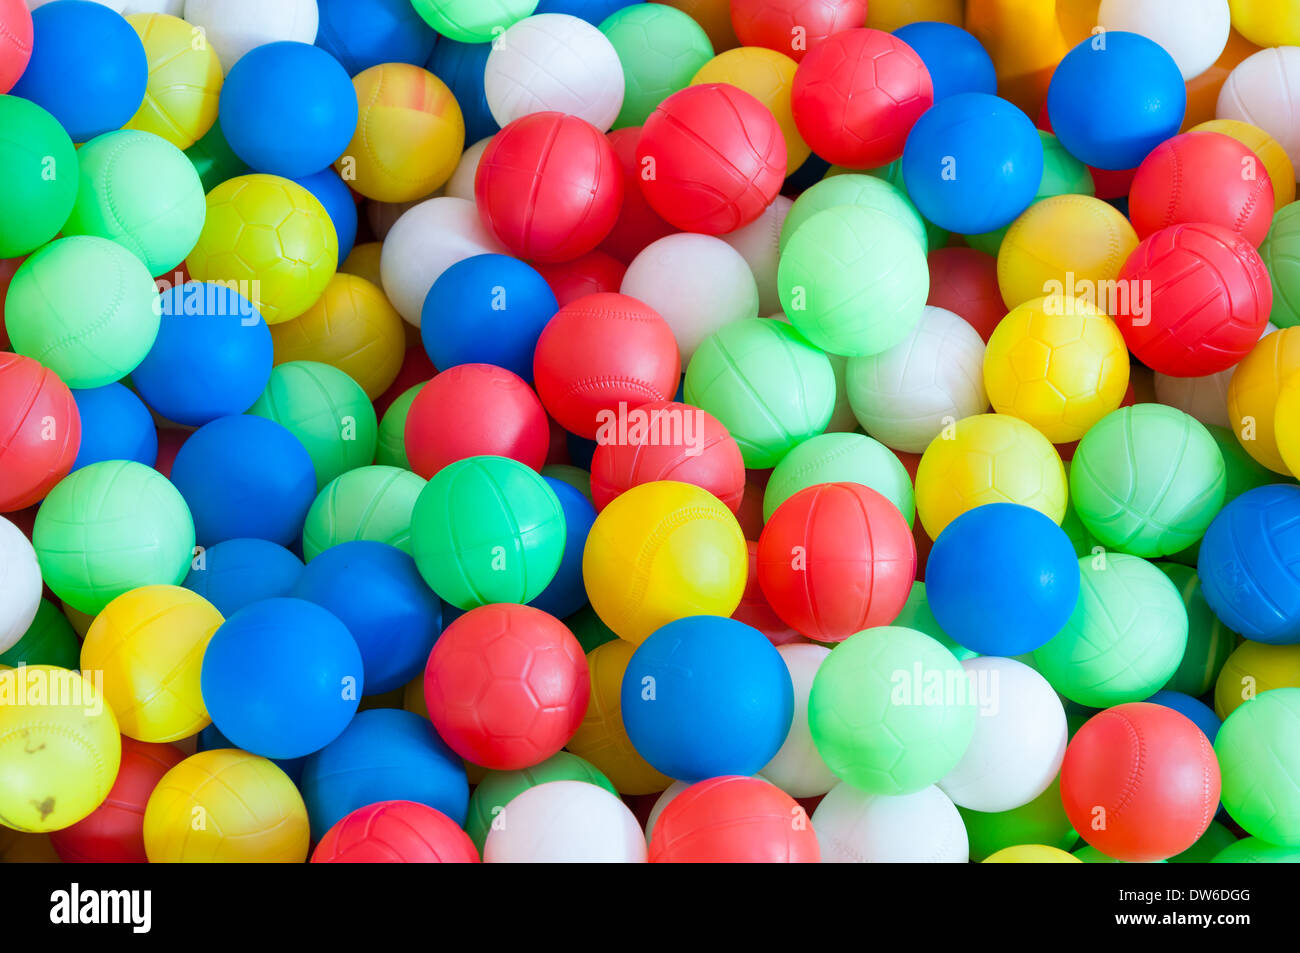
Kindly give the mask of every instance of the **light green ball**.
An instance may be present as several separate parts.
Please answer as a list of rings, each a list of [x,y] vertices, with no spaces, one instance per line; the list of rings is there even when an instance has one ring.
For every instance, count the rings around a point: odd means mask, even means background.
[[[1066,815],[1060,791],[1058,776],[1047,789],[1035,799],[1020,807],[1004,812],[989,813],[973,811],[959,806],[958,810],[966,827],[970,846],[970,858],[972,862],[980,862],[1005,847],[1027,844],[1040,844],[1068,851],[1080,840]]]
[[[31,101],[10,95],[0,95],[0,186],[3,190],[3,207],[0,211],[0,258],[16,257],[28,253],[53,239],[58,234],[74,204],[78,186],[76,150],[68,134],[52,115]]]
[[[918,630],[944,645],[959,661],[978,657],[978,653],[958,644],[945,633],[935,618],[929,606],[924,582],[917,581],[912,584],[907,600],[896,618],[892,621],[890,625]]]
[[[515,22],[531,15],[538,5],[538,0],[411,0],[415,11],[431,27],[445,37],[463,43],[481,43],[493,40],[497,28],[507,28]]]
[[[15,352],[32,357],[56,373],[71,389],[99,388],[127,376],[144,358],[154,343],[160,325],[161,311],[157,286],[145,265],[122,246],[101,237],[79,236],[55,240],[28,257],[15,273],[5,303],[5,324]]]
[[[778,290],[785,315],[809,341],[829,352],[856,358],[883,353],[905,339],[922,316],[929,290],[929,275],[925,249],[906,225],[883,211],[855,206],[837,206],[813,214],[794,232],[781,255],[778,268]]]
[[[1222,776],[1222,804],[1232,818],[1249,833],[1268,843],[1281,847],[1300,848],[1300,732],[1300,688],[1289,687],[1265,691],[1235,709],[1224,721],[1214,743]]]
[[[1270,322],[1281,329],[1300,324],[1300,202],[1293,202],[1276,211],[1267,235],[1258,250],[1270,276],[1273,294]]]
[[[385,543],[411,554],[410,529],[412,512],[426,481],[417,474],[401,468],[377,465],[357,468],[335,478],[318,494],[307,514],[303,532],[303,557],[308,561],[334,545],[345,542],[363,540]]]
[[[262,395],[247,413],[276,421],[290,431],[305,447],[315,466],[318,490],[341,474],[369,464],[374,460],[378,439],[378,426],[374,407],[362,387],[343,371],[321,362],[294,361],[276,366]]]
[[[887,181],[898,189],[910,199],[902,173],[902,159],[893,161],[889,165],[867,170],[865,174]],[[940,249],[947,245],[950,237],[950,233],[931,222],[923,218],[927,237],[927,249]],[[842,174],[850,174],[832,169],[825,178],[832,178]]]
[[[794,202],[782,227],[778,247],[783,252],[796,231],[811,217],[821,211],[840,206],[854,206],[876,210],[888,215],[907,227],[924,250],[928,250],[928,239],[924,220],[901,188],[884,179],[862,173],[847,173],[823,179],[805,190]]]
[[[798,443],[825,430],[835,406],[835,376],[829,358],[790,325],[774,319],[752,318],[727,324],[702,342],[689,364],[685,379],[685,401],[710,413],[724,425],[738,443],[747,469],[773,468]]]
[[[1033,653],[1034,666],[1058,693],[1084,706],[1101,708],[1145,699],[1165,685],[1176,671],[1187,647],[1188,617],[1180,593],[1164,572],[1142,558],[1119,553],[1108,553],[1080,559],[1080,595],[1065,628]]]
[[[857,633],[835,647],[817,671],[810,694],[808,714],[811,733],[818,751],[835,776],[861,790],[872,794],[897,795],[913,793],[939,781],[961,760],[974,732],[977,715],[974,693],[959,662],[943,645],[920,632],[902,627],[877,627]]]
[[[603,787],[611,794],[617,796],[617,792],[606,776],[589,762],[567,751],[561,751],[538,764],[522,769],[509,771],[491,770],[476,787],[469,801],[465,830],[481,852],[494,821],[513,798],[537,785],[557,781],[579,781]]]
[[[1270,844],[1256,837],[1247,837],[1232,843],[1222,849],[1210,862],[1215,863],[1300,863],[1300,846],[1282,846]]]
[[[688,85],[697,71],[714,56],[714,50],[707,34],[697,22],[681,10],[658,3],[634,3],[612,13],[599,24],[599,29],[608,39],[618,55],[623,71],[625,86],[623,105],[612,127],[641,126],[653,111],[666,97]]]
[[[1198,697],[1212,690],[1220,672],[1237,643],[1239,637],[1218,619],[1206,602],[1198,575],[1192,568],[1177,563],[1163,562],[1155,564],[1174,584],[1183,600],[1188,616],[1188,640],[1186,649],[1175,673],[1163,688]]]
[[[850,433],[826,433],[809,438],[791,450],[774,469],[765,490],[763,502],[764,520],[769,520],[780,504],[801,490],[822,483],[846,482],[862,484],[882,494],[896,506],[911,526],[915,518],[915,503],[912,482],[905,467],[897,456],[882,444],[868,436]]]
[[[380,465],[411,469],[406,452],[404,439],[406,422],[414,399],[427,382],[422,382],[406,390],[393,401],[385,412],[379,424],[375,462]]]
[[[92,464],[75,471],[55,486],[37,512],[32,539],[45,583],[63,602],[88,615],[98,614],[114,597],[145,585],[179,585],[189,571],[195,540],[193,521],[185,501],[169,480],[153,469],[133,461],[114,460]]]

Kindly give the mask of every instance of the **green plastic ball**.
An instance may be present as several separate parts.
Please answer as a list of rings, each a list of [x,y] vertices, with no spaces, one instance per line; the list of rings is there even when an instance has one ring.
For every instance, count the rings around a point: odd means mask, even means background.
[[[1035,666],[1058,693],[1084,706],[1099,708],[1145,699],[1165,685],[1175,673],[1185,653],[1188,637],[1188,618],[1181,595],[1167,575],[1147,560],[1120,553],[1110,553],[1080,559],[1080,594],[1074,610],[1062,631],[1033,653]]]
[[[726,325],[704,340],[689,363],[685,379],[685,401],[710,413],[724,425],[738,443],[747,469],[773,468],[786,453],[802,441],[825,430],[835,405],[835,377],[829,358],[785,321],[752,317]]]
[[[960,661],[965,659],[978,657],[978,653],[958,644],[947,635],[939,625],[929,606],[924,582],[916,581],[912,585],[907,599],[901,611],[890,625],[913,629],[927,635],[944,646]]]
[[[1184,412],[1159,404],[1139,404],[1119,409],[1105,416],[1084,435],[1076,450],[1070,471],[1070,497],[1083,524],[1104,546],[1134,555],[1153,557],[1173,554],[1198,541],[1223,505],[1227,488],[1225,463],[1218,444],[1205,426]]]
[[[867,357],[886,351],[905,339],[922,316],[929,290],[929,275],[925,248],[905,224],[890,215],[875,209],[846,205],[820,211],[808,218],[792,235],[779,259],[777,280],[779,296],[787,318],[812,343],[828,352],[854,357]]]
[[[117,242],[138,257],[153,275],[161,275],[177,266],[194,247],[206,218],[206,203],[202,183],[192,163],[174,145],[149,132],[121,130],[104,134],[83,145],[78,152],[80,184],[75,204],[63,229],[64,235],[93,235]]]
[[[715,55],[707,33],[691,16],[673,7],[655,3],[634,3],[612,13],[599,24],[599,28],[614,48],[622,65],[625,84],[624,103],[612,127],[641,126],[653,111],[666,97],[688,85],[697,71]]]
[[[53,371],[71,388],[86,389],[103,387],[128,375],[147,355],[158,333],[161,312],[157,287],[145,264],[119,244],[100,237],[77,236],[55,240],[28,257],[14,275],[5,303],[5,322],[14,350],[37,360]]]
[[[411,471],[395,467],[377,465],[357,468],[335,478],[317,496],[308,512],[303,528],[303,555],[308,562],[325,550],[340,543],[358,540],[382,542],[411,554],[410,529],[413,510],[426,481]]]
[[[213,124],[209,131],[184,152],[199,175],[205,193],[212,191],[216,186],[228,180],[249,172],[249,168],[233,151],[226,140],[218,122]]]
[[[1268,233],[1258,250],[1270,276],[1273,295],[1269,322],[1282,329],[1300,324],[1300,203],[1293,202],[1276,211]]]
[[[769,520],[780,504],[801,490],[822,483],[845,482],[864,484],[893,502],[911,526],[915,521],[915,505],[913,485],[905,467],[896,454],[871,437],[852,433],[827,433],[808,438],[792,449],[773,470],[765,490],[763,502],[764,520]]]
[[[876,169],[866,170],[866,174],[885,180],[900,190],[910,199],[902,173],[902,164],[901,159]],[[927,248],[932,250],[945,247],[949,243],[950,233],[931,222],[923,218],[927,237]],[[836,177],[840,174],[849,174],[847,170],[840,172],[836,168],[827,173],[826,178]]]
[[[0,655],[0,664],[15,667],[21,664],[32,665],[52,665],[69,669],[79,669],[80,644],[75,631],[67,618],[54,603],[42,597],[35,617],[25,633],[16,644]]]
[[[872,175],[857,173],[847,173],[826,178],[816,183],[800,194],[791,207],[783,224],[778,244],[779,250],[783,252],[796,231],[811,217],[821,211],[840,206],[855,206],[880,211],[897,220],[911,232],[923,249],[929,248],[925,222],[902,188],[891,182]]]
[[[425,384],[420,383],[406,390],[393,401],[385,412],[379,424],[375,462],[381,465],[410,469],[405,447],[405,425],[413,401]]]
[[[959,806],[958,810],[966,827],[969,841],[971,862],[979,862],[1006,847],[1024,844],[1041,844],[1069,851],[1080,839],[1068,820],[1061,797],[1058,777],[1041,795],[1026,804],[1006,812],[989,813],[973,811]]]
[[[546,464],[540,472],[544,476],[560,480],[576,489],[585,496],[588,501],[592,502],[591,479],[590,472],[579,467],[568,464]]]
[[[263,394],[247,412],[280,423],[302,442],[316,469],[318,490],[343,473],[369,464],[374,460],[378,439],[378,426],[374,407],[362,387],[343,371],[321,362],[294,361],[275,366]]]
[[[1300,846],[1281,846],[1268,843],[1256,837],[1247,837],[1229,844],[1209,861],[1213,863],[1300,863]]]
[[[1170,863],[1203,863],[1212,862],[1223,850],[1237,842],[1237,836],[1224,825],[1216,821],[1212,821],[1203,835],[1188,849],[1168,859]]]
[[[531,15],[538,4],[538,0],[412,0],[413,8],[425,22],[440,34],[461,43],[481,43],[493,40],[499,29],[508,27],[517,21]]]
[[[42,503],[35,520],[33,541],[45,584],[67,605],[93,616],[119,595],[145,585],[179,585],[189,571],[195,540],[193,521],[184,499],[167,478],[148,466],[133,461],[113,460],[86,465],[59,482]]]
[[[911,794],[939,781],[961,760],[974,732],[977,715],[975,694],[958,660],[940,643],[916,630],[891,626],[863,630],[840,643],[822,663],[813,681],[807,715],[814,744],[829,768],[838,778],[867,793],[892,795]]]
[[[1239,636],[1226,627],[1211,610],[1204,597],[1199,577],[1192,568],[1173,562],[1162,562],[1155,565],[1172,581],[1182,597],[1188,618],[1188,635],[1187,646],[1177,669],[1164,688],[1196,697],[1203,695],[1214,687],[1217,677],[1237,643]]]
[[[600,645],[616,640],[618,636],[605,624],[589,604],[562,621],[573,633],[582,647],[584,654],[588,654]]]
[[[470,797],[465,829],[481,852],[493,824],[511,800],[525,791],[540,784],[556,781],[577,781],[600,786],[616,797],[618,792],[602,772],[587,761],[567,751],[561,751],[537,765],[513,771],[489,770]]]
[[[411,519],[412,551],[421,575],[439,597],[463,610],[492,603],[527,603],[541,593],[553,578],[560,564],[566,536],[564,513],[555,492],[536,471],[510,458],[478,455],[457,461],[437,472],[420,493]]]
[[[1225,719],[1214,743],[1222,776],[1222,804],[1234,821],[1251,834],[1268,843],[1283,847],[1300,848],[1300,732],[1300,688],[1279,688],[1264,692],[1240,706]]]
[[[53,239],[63,226],[76,198],[78,186],[76,150],[68,134],[52,115],[31,101],[10,95],[0,95],[0,181],[3,185],[3,209],[0,213],[0,258],[16,257],[30,252]]]

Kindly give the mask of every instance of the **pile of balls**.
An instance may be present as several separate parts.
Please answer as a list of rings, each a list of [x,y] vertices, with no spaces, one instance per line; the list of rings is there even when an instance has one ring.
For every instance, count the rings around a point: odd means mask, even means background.
[[[0,853],[0,859],[78,862],[809,862],[1300,862],[1300,100],[1300,22],[1285,0],[1131,0],[1033,5],[1014,0],[0,0]]]

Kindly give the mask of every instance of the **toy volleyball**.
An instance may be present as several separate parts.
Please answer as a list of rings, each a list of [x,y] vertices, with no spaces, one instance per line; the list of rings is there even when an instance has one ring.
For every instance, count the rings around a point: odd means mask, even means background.
[[[876,440],[855,433],[826,433],[809,438],[790,451],[773,470],[763,494],[763,516],[769,521],[780,505],[800,491],[817,484],[841,482],[860,483],[876,491],[890,501],[911,525],[915,516],[913,486],[905,467],[895,454]]]
[[[487,834],[482,856],[485,863],[645,863],[647,848],[646,839],[635,816],[621,800],[600,786],[580,781],[559,780],[533,786],[518,795],[502,809],[506,822]]]
[[[821,859],[819,840],[805,812],[791,797],[763,779],[731,775],[710,778],[691,785],[674,797],[656,820],[649,844],[650,863],[728,862],[733,863],[818,863]]]
[[[1295,782],[1296,754],[1286,740],[1300,713],[1300,688],[1288,687],[1265,692],[1237,709],[1224,721],[1214,745],[1223,776],[1223,804],[1229,815],[1249,833],[1268,843],[1291,847],[1300,846],[1300,789]]]
[[[721,52],[701,66],[691,79],[691,84],[724,83],[742,89],[767,106],[777,120],[786,143],[787,175],[791,175],[805,163],[812,151],[799,132],[792,111],[792,90],[797,64],[789,55],[775,50],[753,47],[742,47]]]
[[[617,793],[607,778],[587,761],[567,751],[562,750],[536,765],[510,771],[490,770],[475,788],[470,799],[465,829],[477,849],[481,848],[490,830],[503,823],[501,816],[507,804],[520,793],[539,784],[562,780],[583,782],[600,786],[613,794]]]
[[[1293,204],[1279,208],[1258,251],[1269,273],[1273,295],[1269,322],[1278,327],[1290,327],[1300,322],[1300,281],[1300,272],[1297,268],[1300,230],[1300,211],[1292,207]]]
[[[348,814],[328,830],[312,852],[311,863],[479,863],[479,851],[463,830],[445,814],[429,806],[406,800],[393,800],[366,805]]]
[[[182,150],[189,148],[212,129],[218,114],[218,99],[223,77],[223,67],[214,48],[207,44],[193,44],[193,27],[182,18],[164,13],[140,12],[128,15],[126,19],[141,39],[148,62],[148,77],[144,97],[137,111],[124,128],[153,133]]]
[[[389,544],[405,552],[411,552],[411,522],[413,510],[426,482],[419,475],[393,466],[376,465],[354,469],[342,474],[320,491],[308,510],[302,529],[302,548],[305,559],[310,560],[332,546],[352,540],[368,540]]]
[[[225,541],[196,554],[183,585],[211,604],[223,617],[227,617],[247,605],[265,599],[288,595],[304,570],[302,561],[287,549],[267,540],[252,538],[238,538]]]
[[[622,66],[624,82],[624,95],[621,108],[613,123],[616,128],[641,125],[655,107],[668,95],[688,85],[698,69],[709,61],[714,52],[711,42],[701,26],[686,13],[665,5],[632,4],[616,10],[598,24],[600,30],[610,42]]]
[[[839,783],[818,804],[811,819],[825,863],[966,863],[969,859],[969,843],[961,815],[948,797],[937,787],[930,786],[909,795],[886,796],[863,793],[848,784]]]
[[[33,622],[41,605],[41,573],[35,550],[22,531],[6,518],[0,516],[0,652],[6,652],[20,642]]]
[[[11,185],[5,193],[10,210],[0,225],[0,256],[11,257],[31,252],[56,237],[76,201],[78,180],[74,175],[42,175],[51,159],[56,170],[61,168],[69,172],[76,168],[77,157],[68,134],[52,115],[33,102],[11,95],[0,95],[0,127],[5,130],[0,142],[0,171]]]

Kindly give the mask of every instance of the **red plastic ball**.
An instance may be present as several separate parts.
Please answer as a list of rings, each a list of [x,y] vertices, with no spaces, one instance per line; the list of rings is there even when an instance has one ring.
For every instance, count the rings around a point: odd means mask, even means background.
[[[24,72],[31,56],[33,44],[33,21],[29,10],[24,0],[0,0],[0,94],[8,93]]]
[[[581,118],[556,112],[533,113],[513,121],[494,136],[481,157],[475,176],[475,198],[483,222],[512,253],[524,259],[542,262],[570,261],[595,248],[612,230],[623,202],[624,186],[622,169],[610,143],[600,131]]]
[[[468,834],[446,815],[427,805],[408,801],[395,800],[374,803],[360,808],[346,815],[325,833],[311,856],[311,863],[480,863],[478,852]]]
[[[80,416],[70,390],[55,373],[31,358],[0,351],[0,512],[22,509],[39,501],[71,470],[80,445],[81,435]]]
[[[1140,243],[1120,270],[1118,303],[1114,317],[1132,354],[1151,370],[1172,376],[1189,377],[1210,375],[1233,367],[1255,346],[1268,320],[1272,304],[1272,287],[1266,267],[1250,241],[1219,226],[1200,223],[1177,225],[1155,232]]]
[[[89,815],[77,823],[49,834],[51,843],[61,859],[67,863],[148,863],[144,842],[144,812],[150,796],[164,774],[185,758],[184,752],[175,745],[144,743],[122,735],[121,761],[116,779],[105,801]]]
[[[701,781],[686,788],[673,799],[656,820],[650,840],[648,858],[651,863],[819,863],[821,858],[818,841],[804,809],[791,797],[771,783],[756,777],[724,776]]]
[[[890,624],[897,616],[907,599],[916,574],[916,554],[911,527],[893,503],[876,491],[857,483],[828,483],[805,488],[782,503],[768,520],[758,545],[758,576],[763,593],[778,616],[802,634],[817,641],[838,642],[863,629]]]
[[[1007,310],[998,285],[996,257],[972,248],[962,247],[950,247],[933,250],[928,256],[930,287],[927,304],[948,310],[960,316],[975,329],[986,343],[999,322],[1006,316]]]
[[[404,438],[406,452],[412,470],[427,479],[451,463],[471,456],[490,455],[509,457],[537,470],[544,466],[550,442],[549,425],[541,402],[525,381],[506,369],[486,364],[461,364],[437,375],[422,388],[413,401],[407,417]]]
[[[647,403],[671,399],[677,390],[681,371],[679,350],[670,326],[656,311],[633,297],[613,293],[602,293],[583,297],[561,308],[540,334],[534,357],[534,379],[543,406],[565,429],[585,439],[595,439],[602,424],[621,411]]]
[[[1140,239],[1169,226],[1184,223],[1207,223],[1222,226],[1258,247],[1267,235],[1274,212],[1273,185],[1263,165],[1250,149],[1232,137],[1212,132],[1188,132],[1168,140],[1156,147],[1139,165],[1129,193],[1129,215]]]
[[[646,121],[637,147],[638,183],[650,206],[665,220],[683,230],[717,235],[731,232],[755,220],[776,199],[785,178],[787,155],[785,140],[774,114],[751,94],[729,84],[702,84],[684,88],[664,99]]]
[[[444,629],[430,654],[424,677],[425,698],[432,723],[446,743],[469,762],[491,770],[515,770],[535,765],[558,752],[573,735],[586,713],[590,688],[588,665],[580,644],[564,624],[539,609],[519,604],[494,604],[471,609]]]
[[[603,292],[618,293],[628,265],[607,253],[599,250],[594,250],[572,261],[552,264],[538,264],[536,268],[553,292],[560,307],[585,296]]]
[[[657,401],[636,407],[635,415],[626,419],[626,429],[615,426],[599,431],[591,465],[591,487],[594,506],[599,511],[628,489],[644,483],[667,480],[693,484],[709,491],[735,513],[739,508],[745,489],[745,468],[739,446],[719,420],[701,409],[672,401]]]
[[[910,46],[886,32],[860,27],[836,33],[807,54],[796,70],[792,90],[792,108],[797,129],[814,152],[830,163],[863,170],[885,165],[901,157],[910,128],[934,102],[932,81],[924,62]]]
[[[620,162],[624,175],[625,186],[624,201],[615,225],[598,248],[626,264],[630,263],[640,251],[658,239],[677,232],[677,228],[665,221],[650,205],[638,183],[641,179],[642,167],[638,164],[637,151],[643,128],[638,126],[609,131],[606,135]]]
[[[1067,816],[1075,830],[1101,853],[1121,861],[1148,862],[1169,858],[1189,848],[1205,832],[1217,809],[1222,781],[1214,750],[1204,733],[1189,718],[1165,706],[1137,701],[1107,709],[1085,722],[1068,745],[1061,770],[1061,795]]]
[[[762,591],[758,576],[758,543],[747,539],[748,571],[745,589],[739,605],[731,617],[752,627],[763,633],[774,646],[807,641],[799,632],[789,626],[776,614]]]
[[[798,61],[809,51],[837,32],[862,26],[867,22],[868,0],[731,0],[731,21],[741,45],[763,47],[785,54]]]

